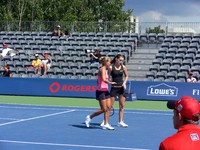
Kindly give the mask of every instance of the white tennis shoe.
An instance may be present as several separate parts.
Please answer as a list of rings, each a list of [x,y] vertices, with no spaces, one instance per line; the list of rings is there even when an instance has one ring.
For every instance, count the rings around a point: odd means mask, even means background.
[[[88,116],[90,115],[86,116],[85,124],[87,128],[88,127],[89,128],[91,120],[90,116]]]
[[[104,124],[104,119],[100,125],[102,127]]]
[[[113,128],[110,124],[106,123],[108,124],[102,126],[102,129],[107,130],[114,130],[114,126]]]
[[[124,127],[124,128],[128,127],[128,125],[122,121],[118,123],[119,128],[120,127]]]

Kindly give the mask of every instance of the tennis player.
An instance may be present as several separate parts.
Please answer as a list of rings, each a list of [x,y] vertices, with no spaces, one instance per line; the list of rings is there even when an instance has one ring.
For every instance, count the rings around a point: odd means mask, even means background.
[[[85,122],[85,123],[88,128],[90,125],[91,119],[101,114],[102,113],[104,113],[104,124],[102,125],[102,129],[114,130],[114,128],[108,123],[110,111],[111,103],[110,98],[110,94],[108,90],[108,84],[117,84],[114,82],[110,82],[107,70],[109,68],[110,64],[110,58],[108,57],[102,57],[100,60],[100,61],[102,64],[102,65],[99,69],[98,73],[97,86],[96,95],[96,99],[99,101],[100,109],[96,111],[92,114],[87,116]]]
[[[118,83],[113,85],[112,85],[110,93],[111,99],[111,106],[113,106],[115,100],[118,95],[119,101],[119,119],[118,126],[123,127],[128,127],[128,125],[123,121],[124,111],[124,107],[126,99],[125,92],[126,87],[126,83],[128,79],[128,72],[126,66],[123,65],[124,58],[121,54],[117,54],[111,62],[112,66],[111,64],[109,71],[110,71],[109,75],[110,74],[112,78],[112,81]]]
[[[200,118],[200,106],[199,102],[195,99],[189,96],[184,96],[174,103],[174,101],[170,101],[167,103],[167,107],[174,110],[173,120],[174,128],[178,130],[178,132],[162,141],[160,144],[159,150],[200,150],[200,129],[198,125],[198,121]]]

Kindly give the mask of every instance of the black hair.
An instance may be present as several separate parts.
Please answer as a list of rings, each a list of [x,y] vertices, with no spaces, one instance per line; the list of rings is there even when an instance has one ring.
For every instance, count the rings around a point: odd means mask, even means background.
[[[120,54],[117,54],[113,59],[111,62],[111,64],[114,64],[116,61],[116,57],[118,60],[121,56],[122,57],[124,56]]]

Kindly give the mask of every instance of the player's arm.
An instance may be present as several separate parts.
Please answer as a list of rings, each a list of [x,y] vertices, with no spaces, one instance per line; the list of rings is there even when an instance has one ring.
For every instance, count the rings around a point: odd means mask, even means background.
[[[104,67],[101,68],[101,73],[102,79],[105,83],[110,84],[117,84],[114,82],[110,82],[109,79],[106,79],[106,68]]]
[[[123,65],[123,69],[125,78],[123,83],[122,85],[126,90],[126,83],[128,79],[128,72],[126,66]]]

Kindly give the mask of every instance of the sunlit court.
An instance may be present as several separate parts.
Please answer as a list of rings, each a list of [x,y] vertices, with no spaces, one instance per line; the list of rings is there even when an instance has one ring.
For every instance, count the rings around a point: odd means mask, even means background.
[[[118,109],[115,109],[115,114],[110,119],[110,123],[115,129],[114,131],[104,130],[100,127],[103,117],[102,115],[93,119],[89,128],[85,127],[84,121],[86,116],[96,110],[97,108],[53,106],[24,105],[20,104],[0,104],[0,148],[8,150],[31,150],[38,149],[59,150],[63,149],[78,150],[84,150],[89,149],[94,150],[101,149],[136,150],[153,150],[158,149],[159,143],[162,140],[167,136],[174,132],[172,125],[172,112],[168,111],[150,110],[141,110],[127,109],[125,112],[125,119],[129,126],[128,128],[117,127]]]

